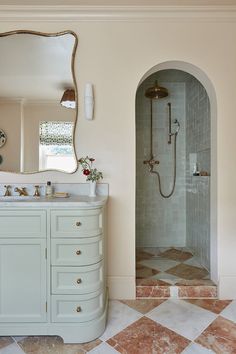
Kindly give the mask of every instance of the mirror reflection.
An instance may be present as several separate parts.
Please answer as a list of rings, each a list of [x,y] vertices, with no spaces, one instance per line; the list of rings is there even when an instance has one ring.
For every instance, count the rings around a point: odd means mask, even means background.
[[[0,148],[0,170],[21,173],[31,173],[51,169],[62,170],[66,172],[73,172],[78,168],[74,146],[74,136],[77,114],[77,92],[74,74],[74,60],[77,43],[77,38],[75,34],[69,31],[53,34],[47,34],[25,31],[17,31],[0,34],[0,129],[5,133],[5,143]]]

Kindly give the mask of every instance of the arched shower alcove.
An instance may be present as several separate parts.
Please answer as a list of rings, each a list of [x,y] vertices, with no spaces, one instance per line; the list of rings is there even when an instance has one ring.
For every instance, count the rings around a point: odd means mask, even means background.
[[[216,285],[218,280],[217,257],[217,238],[216,229],[217,209],[216,140],[216,97],[214,88],[209,78],[201,69],[189,63],[178,61],[169,61],[157,65],[149,70],[142,78],[138,86],[136,97],[136,236],[137,268],[136,272],[137,284],[145,284],[142,279],[151,278],[151,285],[155,279],[174,286],[180,282],[183,274],[183,282],[191,280],[187,285],[193,284],[196,279],[201,280],[202,284],[209,284],[207,280],[213,281]],[[159,85],[168,90],[168,95],[160,99],[153,99],[152,95]],[[162,198],[169,195],[175,181],[174,193],[167,198]],[[187,273],[199,272],[199,278]],[[200,175],[193,176],[196,166]],[[174,179],[175,167],[176,160],[176,182]],[[158,180],[157,171],[160,177],[161,189]]]

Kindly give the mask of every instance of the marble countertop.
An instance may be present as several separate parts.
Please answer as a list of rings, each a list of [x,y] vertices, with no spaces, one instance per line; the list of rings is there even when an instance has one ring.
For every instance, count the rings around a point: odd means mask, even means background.
[[[98,206],[102,206],[106,204],[108,197],[104,196],[89,197],[87,196],[82,195],[78,196],[70,196],[66,198],[60,198],[56,197],[52,198],[40,197],[22,197],[18,198],[14,196],[10,197],[0,197],[0,208],[7,207],[31,207],[29,206],[36,207],[77,207],[90,208]]]

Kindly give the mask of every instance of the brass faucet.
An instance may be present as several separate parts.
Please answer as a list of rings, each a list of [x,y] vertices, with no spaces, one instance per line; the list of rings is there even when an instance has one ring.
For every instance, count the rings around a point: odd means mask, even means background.
[[[14,191],[19,193],[19,196],[28,196],[28,194],[26,190],[26,187],[18,188],[17,186],[14,190]]]

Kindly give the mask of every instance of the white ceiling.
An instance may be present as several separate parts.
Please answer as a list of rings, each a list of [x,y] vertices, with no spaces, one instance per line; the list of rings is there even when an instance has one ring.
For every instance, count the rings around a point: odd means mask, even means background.
[[[236,5],[236,0],[65,0],[41,0],[40,2],[37,0],[0,0],[0,5],[61,5],[66,5],[66,6],[70,5],[93,6],[159,6],[157,5],[170,6],[213,6],[217,5],[221,6],[230,5]]]
[[[71,71],[71,61],[73,48],[75,39],[73,35],[69,34],[57,37],[45,37],[29,34],[18,34],[0,38],[0,98],[18,99],[23,98],[29,100],[60,100],[63,92],[66,88],[73,87],[73,81]]]

